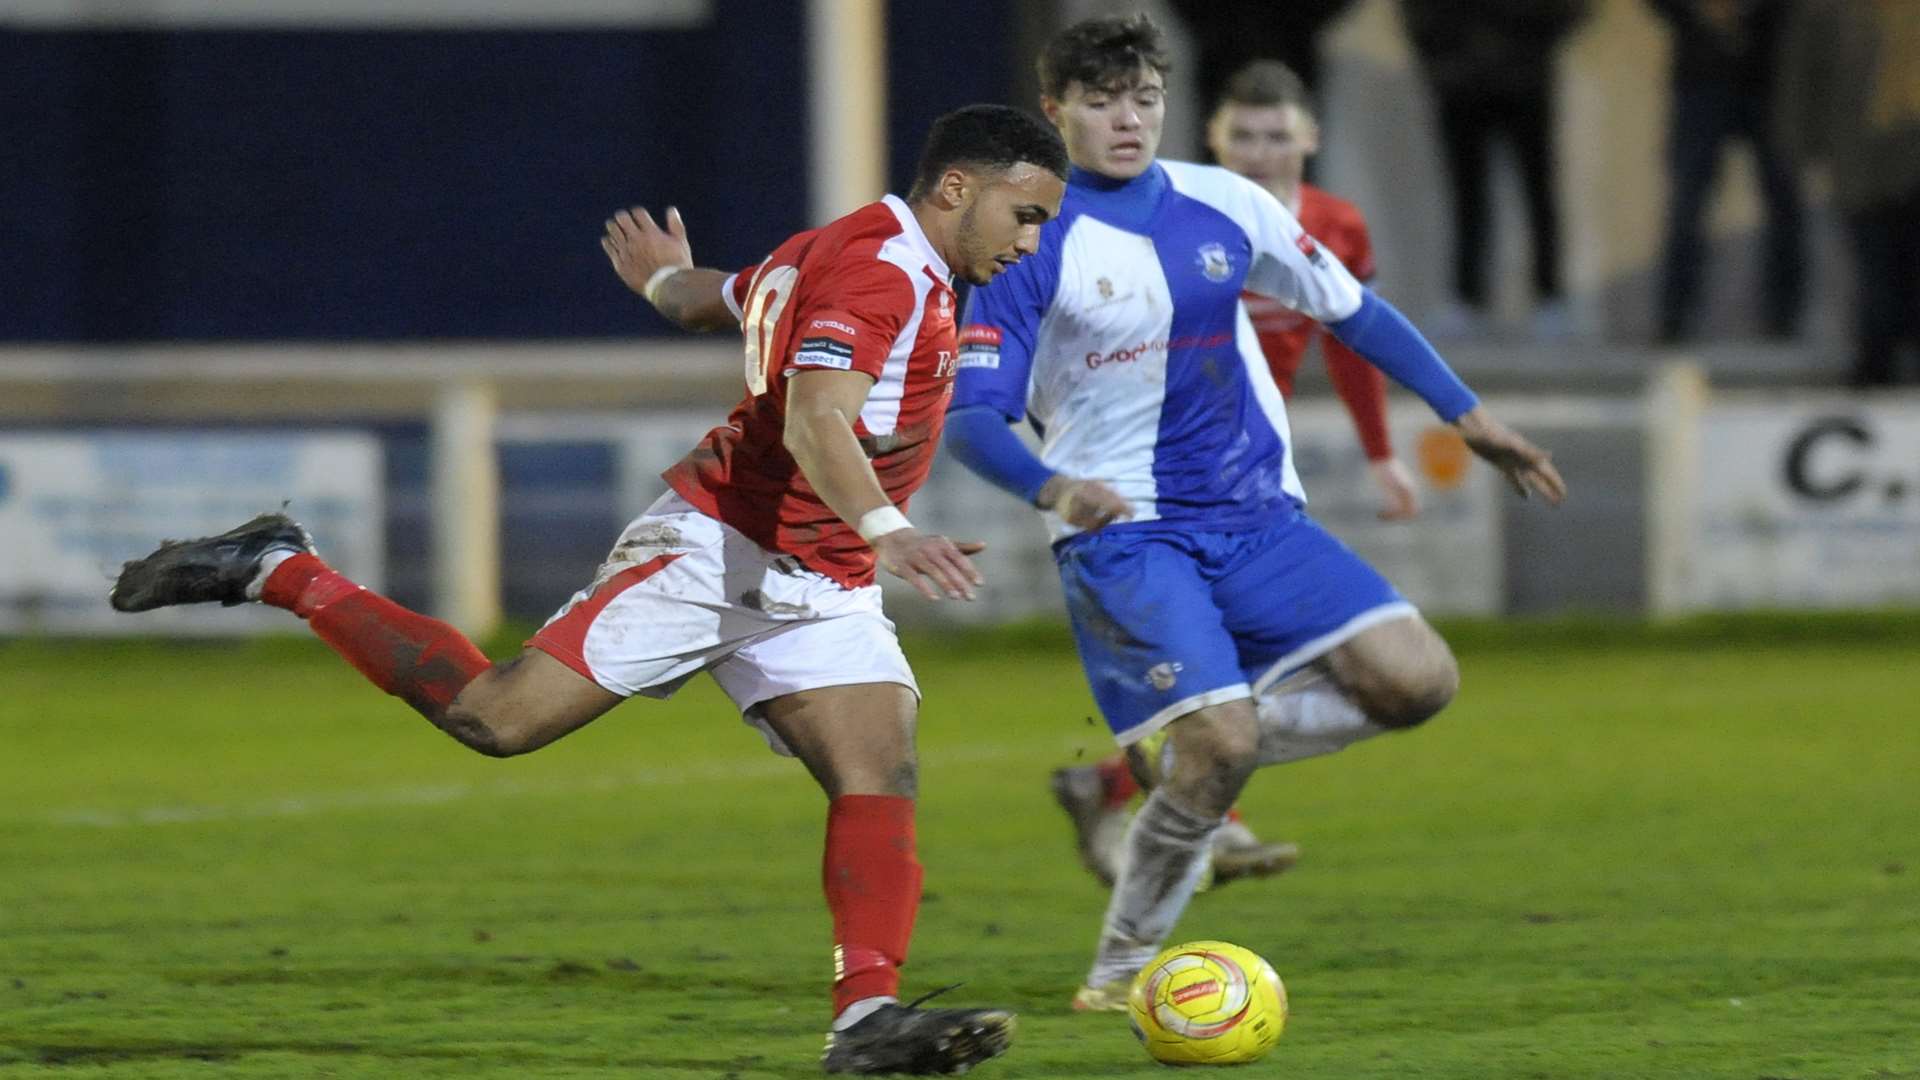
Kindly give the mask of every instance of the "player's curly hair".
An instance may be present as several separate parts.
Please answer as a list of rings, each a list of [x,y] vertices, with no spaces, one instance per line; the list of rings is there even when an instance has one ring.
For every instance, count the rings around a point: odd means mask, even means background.
[[[1292,69],[1278,60],[1262,59],[1251,62],[1231,74],[1222,91],[1218,106],[1235,105],[1262,107],[1297,105],[1310,113],[1315,110],[1312,97],[1302,78]]]
[[[1049,40],[1036,62],[1041,90],[1046,96],[1059,99],[1074,81],[1088,87],[1118,89],[1130,85],[1143,65],[1165,77],[1171,69],[1161,29],[1145,12],[1132,15],[1090,18],[1069,26]]]
[[[1004,170],[1025,162],[1045,169],[1064,180],[1069,168],[1067,152],[1060,135],[1048,124],[1029,113],[1004,105],[981,104],[967,106],[941,116],[932,126],[926,140],[909,198],[922,198],[951,167],[960,166],[989,170]]]

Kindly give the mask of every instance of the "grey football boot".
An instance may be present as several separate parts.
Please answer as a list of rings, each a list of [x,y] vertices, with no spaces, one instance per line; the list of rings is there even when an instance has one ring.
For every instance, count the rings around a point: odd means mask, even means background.
[[[189,541],[166,541],[146,557],[125,563],[108,597],[113,608],[125,612],[140,612],[173,605],[216,602],[229,607],[247,602],[246,589],[265,557],[276,551],[314,553],[311,537],[300,524],[280,512],[261,515],[225,533]]]

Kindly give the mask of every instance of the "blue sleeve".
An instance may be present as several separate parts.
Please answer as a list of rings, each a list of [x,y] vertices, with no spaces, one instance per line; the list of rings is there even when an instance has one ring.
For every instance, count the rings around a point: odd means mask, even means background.
[[[1007,420],[996,408],[984,404],[951,409],[946,419],[945,442],[950,454],[983,479],[1031,504],[1054,472],[1039,460],[1014,432]]]
[[[1025,416],[1029,379],[1040,322],[1053,299],[1059,276],[1059,252],[1063,229],[1057,220],[1043,228],[1040,250],[971,292],[959,334],[959,359],[949,412],[976,406],[990,406],[1008,421],[1018,421]]]
[[[1327,325],[1333,336],[1424,400],[1442,420],[1451,422],[1478,405],[1477,397],[1448,366],[1433,347],[1400,312],[1370,289],[1365,289],[1360,307],[1350,317]]]

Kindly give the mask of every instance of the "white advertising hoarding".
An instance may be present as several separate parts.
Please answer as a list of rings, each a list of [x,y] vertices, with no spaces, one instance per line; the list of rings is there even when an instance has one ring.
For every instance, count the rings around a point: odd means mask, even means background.
[[[1828,394],[1810,399],[1714,400],[1701,412],[1690,548],[1679,580],[1687,607],[1698,609],[1876,607],[1920,602],[1920,400],[1879,401]]]
[[[217,635],[293,629],[282,611],[200,605],[131,615],[114,612],[106,595],[122,563],[150,552],[161,540],[216,534],[283,504],[312,531],[329,562],[369,588],[381,588],[383,561],[383,465],[379,443],[370,435],[326,432],[286,433],[68,432],[0,434],[0,633],[171,634]]]
[[[1474,458],[1456,434],[1419,402],[1398,402],[1390,409],[1389,428],[1395,453],[1414,473],[1421,511],[1411,521],[1381,521],[1382,500],[1348,413],[1336,401],[1317,399],[1289,404],[1296,467],[1307,495],[1309,514],[1377,568],[1405,596],[1428,614],[1494,614],[1504,608],[1504,553],[1496,472]]]

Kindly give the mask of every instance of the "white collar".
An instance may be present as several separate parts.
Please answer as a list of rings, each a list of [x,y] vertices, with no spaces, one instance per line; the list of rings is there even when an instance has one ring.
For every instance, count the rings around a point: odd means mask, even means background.
[[[905,201],[889,193],[882,200],[892,211],[903,227],[903,233],[906,238],[924,258],[939,280],[944,283],[950,282],[952,274],[943,258],[933,246],[910,207]]]

